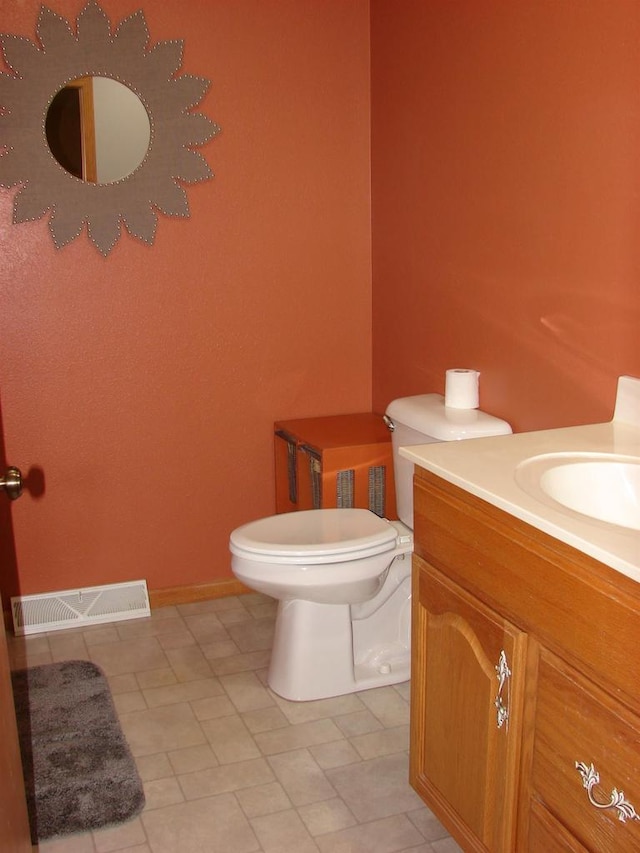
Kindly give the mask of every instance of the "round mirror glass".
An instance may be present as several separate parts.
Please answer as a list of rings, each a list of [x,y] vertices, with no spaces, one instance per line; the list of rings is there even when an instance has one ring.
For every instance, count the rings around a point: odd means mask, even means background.
[[[144,161],[150,142],[151,129],[148,115],[144,106],[136,94],[126,86],[111,78],[93,76],[74,79],[57,92],[48,109],[45,126],[48,145],[55,158],[68,172],[81,180],[99,184],[107,184],[126,178]]]

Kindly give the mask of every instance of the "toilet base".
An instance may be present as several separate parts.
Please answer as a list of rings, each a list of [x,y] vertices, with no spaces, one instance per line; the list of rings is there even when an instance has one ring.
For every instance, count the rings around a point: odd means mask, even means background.
[[[379,648],[367,659],[355,665],[351,606],[347,605],[327,605],[301,600],[286,600],[279,603],[268,681],[270,688],[283,698],[294,701],[306,701],[326,698],[407,681],[410,676],[410,650],[400,643],[392,642],[383,648]]]

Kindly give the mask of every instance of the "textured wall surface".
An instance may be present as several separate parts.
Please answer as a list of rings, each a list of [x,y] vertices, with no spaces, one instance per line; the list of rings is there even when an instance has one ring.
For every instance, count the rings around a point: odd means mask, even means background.
[[[11,225],[12,190],[0,190],[0,386],[6,458],[44,482],[44,494],[24,496],[12,509],[17,568],[2,583],[5,598],[19,589],[25,594],[143,577],[152,589],[207,582],[230,575],[227,544],[230,531],[239,524],[274,510],[273,420],[370,409],[371,359],[369,8],[365,0],[337,3],[320,0],[227,0],[142,4],[137,0],[104,0],[103,7],[114,24],[143,6],[152,42],[184,38],[183,72],[209,77],[212,86],[198,108],[223,127],[220,135],[201,149],[217,177],[188,189],[191,217],[186,221],[161,216],[153,248],[125,235],[105,260],[83,235],[59,252],[52,245],[46,219],[18,226]],[[34,39],[40,0],[0,0],[1,29]],[[73,21],[84,4],[80,0],[58,0],[54,10]]]
[[[398,395],[444,390],[445,369],[465,366],[480,370],[480,405],[525,430],[608,420],[612,414],[618,375],[640,373],[640,5],[634,0],[538,0],[534,2],[476,2],[472,0],[407,0],[401,3],[372,0],[372,100],[374,405],[379,408]]]

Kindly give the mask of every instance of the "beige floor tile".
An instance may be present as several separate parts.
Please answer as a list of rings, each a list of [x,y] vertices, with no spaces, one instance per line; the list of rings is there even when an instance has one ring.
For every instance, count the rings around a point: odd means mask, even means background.
[[[18,669],[46,664],[53,662],[47,636],[33,636],[28,638],[7,636],[7,643],[11,669]]]
[[[117,628],[117,632],[121,640],[127,640],[148,637],[172,634],[184,634],[186,631],[186,626],[183,619],[178,615],[173,617],[159,618],[146,618],[119,623]]]
[[[29,655],[39,655],[50,654],[50,650],[48,638],[47,634],[40,634],[27,636],[17,637],[10,633],[6,636],[8,653],[11,660],[15,656],[25,658]]]
[[[63,631],[49,635],[49,643],[52,660],[58,662],[68,660],[86,660],[88,657],[88,648],[82,633],[72,633],[68,634]]]
[[[255,740],[264,755],[270,755],[342,739],[343,735],[331,719],[324,719],[290,726],[286,728],[255,734]]]
[[[224,793],[232,792],[275,781],[275,776],[265,759],[260,758],[185,774],[178,777],[180,784],[187,800],[196,799]]]
[[[422,801],[409,785],[407,755],[397,754],[324,771],[328,779],[352,811],[358,821],[363,822],[418,809],[422,805]]]
[[[182,682],[201,679],[210,677],[214,674],[207,660],[204,656],[199,646],[195,645],[174,649],[167,649],[165,652],[167,658],[176,675],[177,679]]]
[[[85,642],[88,647],[94,645],[120,641],[120,636],[115,625],[99,625],[83,631]]]
[[[282,786],[277,782],[272,782],[264,785],[260,785],[236,791],[236,796],[245,814],[250,818],[273,813],[291,808],[292,804]]]
[[[317,853],[318,848],[299,816],[294,810],[290,810],[270,815],[254,818],[251,823],[265,853]]]
[[[365,706],[356,694],[352,694],[319,700],[300,702],[292,702],[273,694],[274,699],[287,719],[294,724],[366,711]]]
[[[352,713],[338,716],[333,719],[345,736],[352,737],[382,730],[384,725],[367,709]]]
[[[111,693],[114,696],[120,693],[126,693],[138,691],[139,685],[135,673],[129,673],[122,675],[109,677],[108,681]]]
[[[411,686],[410,681],[406,681],[398,684],[393,685],[393,689],[399,694],[402,699],[408,703],[410,702]]]
[[[238,654],[239,650],[235,643],[230,639],[227,639],[201,645],[201,649],[207,660],[211,660],[233,656]]]
[[[228,640],[229,636],[221,622],[218,619],[214,612],[209,612],[186,616],[185,615],[184,620],[189,630],[199,644],[204,644],[222,640]]]
[[[244,712],[268,708],[274,705],[274,700],[270,692],[262,685],[253,672],[242,672],[226,675],[221,675],[219,679],[222,686],[239,712]]]
[[[244,603],[248,611],[252,615],[254,619],[263,619],[270,618],[275,619],[277,612],[277,601],[269,600],[264,603],[252,605]]]
[[[433,842],[448,837],[448,832],[431,811],[425,805],[418,809],[407,814],[408,817],[421,833],[428,842]]]
[[[249,652],[267,649],[271,649],[274,634],[275,622],[272,617],[261,619],[254,619],[251,614],[244,611],[246,615],[246,621],[239,624],[226,624],[228,633],[242,652]],[[221,621],[224,614],[220,614]]]
[[[83,834],[60,837],[41,842],[37,846],[33,848],[33,853],[65,853],[95,853],[96,849],[93,841],[93,837],[91,833],[83,833]]]
[[[219,620],[227,629],[228,633],[231,626],[252,622],[253,618],[251,615],[243,606],[239,605],[238,607],[218,611],[216,615]]]
[[[270,766],[294,805],[299,806],[317,802],[335,797],[335,790],[311,754],[306,748],[287,752],[272,756],[268,760]]]
[[[136,817],[129,821],[120,825],[97,830],[92,833],[95,846],[97,853],[110,853],[121,850],[137,845],[143,844],[148,840],[145,834],[140,818]]]
[[[188,681],[166,686],[152,688],[143,690],[143,694],[149,708],[181,702],[189,702],[216,697],[224,696],[224,691],[218,679],[212,677],[203,679]]]
[[[133,672],[138,673],[168,667],[168,660],[155,637],[129,641],[96,645],[89,648],[89,659],[102,668],[105,673],[109,677]]]
[[[324,769],[339,767],[361,761],[361,757],[348,740],[340,740],[314,746],[310,746],[309,750],[320,767]]]
[[[252,736],[239,715],[235,715],[202,721],[201,727],[216,757],[221,764],[227,764],[259,757],[261,753]]]
[[[157,753],[153,755],[139,756],[136,760],[137,770],[142,781],[149,781],[157,779],[169,777],[174,775],[174,770],[166,753]]]
[[[120,719],[123,731],[134,756],[138,756],[170,751],[206,743],[206,738],[188,703],[181,703],[158,708],[121,714]]]
[[[350,738],[352,744],[364,760],[400,752],[409,752],[409,724],[392,728],[384,729],[380,731]]]
[[[186,629],[183,633],[174,633],[158,636],[158,640],[162,648],[166,650],[167,649],[182,648],[186,646],[192,646],[196,645],[196,641],[192,634]]]
[[[200,721],[237,714],[237,709],[226,694],[201,699],[191,700],[190,704],[197,719]]]
[[[256,837],[233,795],[226,794],[174,805],[158,810],[144,813],[142,819],[150,846],[154,853],[234,853],[250,853],[261,850]]]
[[[144,783],[145,801],[145,811],[161,808],[181,802],[185,800],[183,793],[178,781],[174,776],[160,779],[151,780]]]
[[[268,666],[270,659],[270,650],[261,650],[263,651],[250,652],[232,655],[210,661],[213,672],[217,675],[221,675],[247,671],[255,671]]]
[[[276,706],[273,706],[245,712],[241,715],[248,729],[253,733],[269,731],[286,727],[290,724],[280,709]]]
[[[268,687],[268,679],[270,658],[270,653],[266,653],[268,654],[264,656],[267,657],[267,665],[263,667],[255,669],[254,670],[256,676],[261,682],[265,687]]]
[[[297,811],[312,836],[335,832],[346,828],[355,825],[357,821],[344,802],[339,798],[332,799],[301,806]]]
[[[118,714],[145,709],[147,708],[147,704],[143,695],[140,691],[134,691],[127,693],[118,693],[112,696],[113,701]]]
[[[151,689],[163,686],[174,685],[178,683],[175,673],[169,665],[160,669],[150,670],[151,671],[137,673],[135,677],[138,684],[141,689]]]
[[[167,758],[174,773],[178,775],[196,772],[218,766],[219,764],[213,752],[209,746],[200,745],[171,751],[167,754]]]
[[[363,702],[385,727],[393,727],[409,723],[409,706],[392,686],[363,691],[359,695]]]
[[[413,846],[421,845],[424,840],[405,815],[395,815],[393,816],[363,824],[336,832],[316,837],[316,841],[322,853],[397,853]]]
[[[464,853],[463,849],[455,842],[453,838],[449,837],[449,838],[438,840],[431,843],[431,846],[433,853]]]
[[[155,621],[162,619],[170,619],[180,615],[179,611],[177,606],[167,605],[160,608],[156,608],[151,611],[151,619]]]
[[[50,652],[45,653],[31,653],[21,656],[12,657],[11,664],[11,669],[16,670],[24,668],[35,667],[41,665],[45,665],[53,662]]]

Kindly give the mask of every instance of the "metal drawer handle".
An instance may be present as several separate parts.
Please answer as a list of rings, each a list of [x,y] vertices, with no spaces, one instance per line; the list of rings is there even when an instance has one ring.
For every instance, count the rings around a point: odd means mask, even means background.
[[[618,810],[618,819],[622,822],[626,822],[627,818],[640,821],[640,815],[636,814],[635,808],[625,799],[624,791],[619,791],[615,788],[612,789],[610,802],[606,803],[599,803],[594,798],[592,792],[594,785],[598,784],[600,780],[599,774],[591,763],[587,768],[587,765],[581,762],[576,762],[575,766],[582,778],[583,782],[583,786],[587,791],[588,797],[590,802],[595,808],[603,810],[614,808]]]
[[[503,689],[507,680],[511,676],[511,672],[508,666],[505,652],[503,649],[500,654],[498,664],[495,668],[499,684],[496,698],[494,704],[496,708],[497,716],[497,728],[501,728],[508,720],[509,716],[509,711],[507,706],[503,703],[502,694]]]

